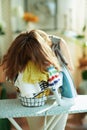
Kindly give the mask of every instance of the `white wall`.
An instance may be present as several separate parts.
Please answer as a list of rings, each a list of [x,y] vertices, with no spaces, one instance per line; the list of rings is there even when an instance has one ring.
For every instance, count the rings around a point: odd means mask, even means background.
[[[84,27],[85,13],[85,0],[58,0],[58,28],[64,30],[62,29],[72,30],[77,32],[81,32],[83,25]]]
[[[1,0],[0,1],[0,21],[1,19]]]
[[[1,0],[1,12],[4,13],[0,15],[2,15],[2,20],[4,21],[5,25],[5,34],[3,37],[1,34],[0,39],[0,45],[3,45],[3,48],[0,48],[3,55],[4,54],[9,46],[9,44],[12,40],[12,35],[11,22],[11,13],[10,0]]]

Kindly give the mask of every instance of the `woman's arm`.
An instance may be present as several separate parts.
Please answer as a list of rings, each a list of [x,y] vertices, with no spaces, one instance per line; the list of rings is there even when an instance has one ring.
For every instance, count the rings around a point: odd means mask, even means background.
[[[3,70],[4,66],[2,65],[0,65],[0,83],[2,83],[6,81],[6,77],[4,69]]]
[[[64,39],[63,39],[60,37],[53,35],[49,35],[50,38],[53,44],[58,44],[58,48],[60,49],[65,60],[67,64],[67,67],[70,69],[68,70],[73,70],[74,68],[72,61],[71,55],[67,44]],[[52,45],[51,44],[51,46],[52,46]]]
[[[74,68],[72,61],[71,55],[67,44],[65,41],[66,40],[61,39],[60,42],[60,48],[63,54],[63,55],[65,58],[68,64],[67,63],[67,67],[70,68],[68,69],[72,71]]]

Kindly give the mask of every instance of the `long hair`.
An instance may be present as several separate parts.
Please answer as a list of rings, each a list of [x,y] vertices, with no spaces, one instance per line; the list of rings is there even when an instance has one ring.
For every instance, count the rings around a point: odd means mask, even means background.
[[[7,52],[3,58],[2,64],[5,64],[5,67],[4,67],[6,75],[10,80],[13,80],[18,73],[23,71],[25,68],[28,62],[31,61],[38,65],[41,71],[46,71],[47,66],[51,64],[52,65],[53,65],[58,69],[59,69],[58,66],[59,68],[58,64],[57,59],[54,53],[53,53],[46,40],[44,40],[44,38],[40,36],[38,32],[35,30],[31,30],[30,32],[22,33],[18,36],[15,39],[12,43]]]

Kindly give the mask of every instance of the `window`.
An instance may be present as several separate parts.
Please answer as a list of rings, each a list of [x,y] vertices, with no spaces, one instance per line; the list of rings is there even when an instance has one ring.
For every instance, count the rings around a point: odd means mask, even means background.
[[[26,2],[25,5],[25,11],[31,12],[35,14],[39,17],[39,21],[36,25],[36,27],[38,27],[40,29],[49,30],[53,29],[57,29],[57,0],[31,0],[33,1],[29,0],[24,1]]]
[[[39,18],[39,21],[36,23],[34,23],[34,27],[39,29],[48,30],[52,30],[57,29],[57,0],[31,0],[33,1],[29,0],[11,0],[11,9],[12,15],[11,19],[12,23],[12,30],[16,32],[19,32],[26,29],[27,25],[27,22],[26,24],[22,17],[24,16],[22,15],[26,12],[31,13],[35,15]]]

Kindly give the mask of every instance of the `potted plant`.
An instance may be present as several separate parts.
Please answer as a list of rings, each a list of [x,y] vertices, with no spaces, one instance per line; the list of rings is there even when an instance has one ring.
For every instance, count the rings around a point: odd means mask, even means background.
[[[27,30],[30,30],[35,28],[35,26],[33,26],[35,22],[36,24],[39,20],[39,17],[34,14],[30,12],[24,12],[23,19],[28,26],[27,25]]]

